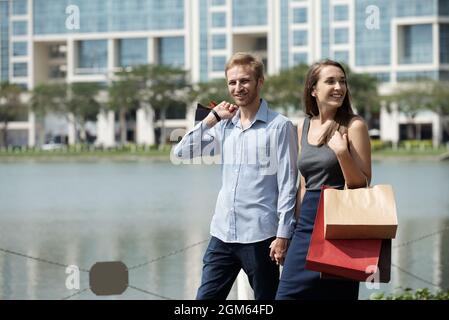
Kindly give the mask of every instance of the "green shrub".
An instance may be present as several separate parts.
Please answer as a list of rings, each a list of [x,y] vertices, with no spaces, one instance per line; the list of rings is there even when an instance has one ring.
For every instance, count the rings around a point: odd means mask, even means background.
[[[384,149],[391,148],[392,145],[390,141],[383,141],[379,139],[372,139],[371,142],[371,147],[372,151],[382,150]]]
[[[384,293],[375,293],[370,296],[370,300],[449,300],[449,290],[445,291],[440,291],[433,293],[427,288],[418,289],[414,291],[410,288],[405,288],[402,292],[388,295]]]
[[[401,141],[400,146],[405,148],[407,150],[411,150],[415,149],[422,150],[432,149],[433,148],[433,144],[432,140],[403,140],[405,141]]]

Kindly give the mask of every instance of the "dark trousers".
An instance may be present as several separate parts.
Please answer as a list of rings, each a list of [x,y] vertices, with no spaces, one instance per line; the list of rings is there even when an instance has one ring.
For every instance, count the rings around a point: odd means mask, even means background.
[[[242,267],[248,277],[250,285],[254,291],[255,300],[271,300],[275,298],[276,293],[279,281],[279,268],[276,264],[269,256],[270,251],[269,246],[275,238],[271,238],[260,242],[246,244],[232,243],[226,243],[213,236],[204,255],[203,262],[203,268],[201,286],[199,287],[196,299],[201,300],[224,300],[226,299],[239,272]]]

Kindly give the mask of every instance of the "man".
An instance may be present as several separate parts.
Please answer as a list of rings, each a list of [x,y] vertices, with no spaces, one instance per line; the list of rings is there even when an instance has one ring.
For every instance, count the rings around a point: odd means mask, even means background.
[[[258,58],[246,53],[237,53],[226,63],[225,74],[229,92],[235,103],[220,102],[204,120],[187,133],[175,148],[174,153],[178,158],[189,159],[206,154],[215,155],[220,154],[222,161],[222,186],[218,196],[210,231],[212,237],[204,256],[203,264],[202,282],[197,294],[197,299],[226,299],[239,272],[243,268],[254,291],[255,299],[260,300],[274,299],[279,281],[279,264],[282,264],[295,223],[294,213],[297,175],[297,158],[298,148],[296,132],[291,122],[283,116],[269,109],[265,100],[260,99],[260,91],[264,82],[264,65]]]

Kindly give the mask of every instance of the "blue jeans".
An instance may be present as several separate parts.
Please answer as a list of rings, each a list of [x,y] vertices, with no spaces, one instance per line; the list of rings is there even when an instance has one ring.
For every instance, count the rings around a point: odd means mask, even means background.
[[[203,262],[203,268],[201,286],[199,287],[196,299],[201,300],[225,300],[227,297],[238,274],[242,268],[248,276],[249,282],[254,292],[254,296],[256,300],[271,300],[275,298],[276,293],[279,281],[279,268],[269,255],[270,250],[269,246],[275,238],[271,238],[260,242],[246,244],[234,243],[226,243],[213,236],[204,255]]]

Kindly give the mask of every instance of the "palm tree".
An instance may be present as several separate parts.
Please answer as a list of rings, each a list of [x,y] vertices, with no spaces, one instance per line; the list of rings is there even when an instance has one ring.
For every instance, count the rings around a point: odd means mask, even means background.
[[[3,122],[2,143],[4,146],[8,146],[8,123],[20,117],[25,113],[26,115],[26,106],[21,102],[20,97],[22,90],[19,86],[6,82],[0,83],[0,120]]]

